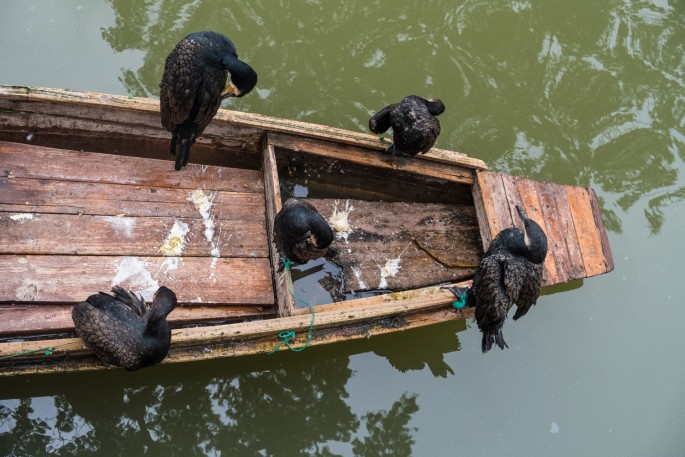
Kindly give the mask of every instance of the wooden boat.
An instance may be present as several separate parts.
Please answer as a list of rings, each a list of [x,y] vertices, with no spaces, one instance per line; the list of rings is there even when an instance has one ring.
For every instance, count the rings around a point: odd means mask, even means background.
[[[169,134],[160,125],[157,100],[31,87],[0,86],[0,277],[0,375],[97,369],[105,366],[74,336],[70,307],[92,294],[118,284],[149,297],[160,284],[175,289],[181,305],[168,316],[173,328],[171,350],[163,364],[286,350],[278,332],[295,331],[291,346],[303,347],[310,331],[312,346],[400,331],[466,317],[470,311],[453,307],[454,296],[442,287],[446,284],[468,284],[485,249],[499,230],[519,223],[513,208],[520,203],[547,232],[551,244],[545,266],[545,286],[610,272],[614,265],[596,194],[590,189],[547,183],[487,171],[483,161],[459,153],[435,148],[417,158],[390,157],[383,153],[389,139],[333,128],[254,114],[221,110],[192,150],[191,165],[176,173],[169,155]],[[338,260],[344,283],[335,303],[317,303],[314,322],[300,290],[292,285],[292,269],[278,270],[278,257],[270,240],[273,220],[285,194],[296,195],[306,191],[322,214],[336,225]],[[305,266],[298,274],[310,274]]]

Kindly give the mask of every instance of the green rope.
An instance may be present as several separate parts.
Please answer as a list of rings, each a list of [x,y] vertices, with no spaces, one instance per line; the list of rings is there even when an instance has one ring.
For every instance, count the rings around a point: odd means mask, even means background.
[[[457,309],[459,309],[463,308],[466,304],[466,294],[463,294],[459,299],[454,301],[452,304],[453,307]]]
[[[293,290],[292,281],[288,280],[289,275],[286,275],[286,279],[289,292],[296,301],[298,300],[309,308],[312,318],[310,326],[307,335],[307,340],[304,346],[298,348],[294,348],[289,344],[295,337],[296,333],[292,330],[283,331],[279,332],[278,337],[281,341],[275,348],[268,353],[270,355],[279,350],[285,344],[291,351],[300,352],[307,348],[310,344],[312,339],[311,337],[315,322],[315,313],[312,305],[296,296]],[[293,262],[288,259],[282,259],[286,272],[290,271],[290,267]]]
[[[56,346],[49,346],[51,347],[47,347],[31,350],[29,350],[1,357],[0,356],[0,360],[9,359],[9,358],[18,357],[25,355],[26,355],[43,351],[46,356],[48,356],[52,354],[56,348]]]
[[[134,89],[129,93],[128,98],[129,99],[131,99],[137,95],[137,91],[138,90]]]

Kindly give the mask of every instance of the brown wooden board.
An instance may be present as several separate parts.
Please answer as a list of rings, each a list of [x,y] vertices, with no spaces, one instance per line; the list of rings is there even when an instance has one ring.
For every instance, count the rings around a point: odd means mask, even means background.
[[[166,217],[129,217],[26,213],[0,212],[0,231],[2,235],[0,242],[0,254],[128,255],[147,256],[211,256],[213,251],[220,257],[268,257],[264,221],[238,221],[222,220],[212,221],[211,236],[207,237],[206,222],[201,219]]]
[[[265,142],[263,145],[263,167],[265,188],[266,212],[267,221],[266,225],[271,264],[273,269],[274,290],[276,295],[277,308],[279,317],[290,316],[294,307],[294,301],[292,296],[289,292],[288,283],[292,280],[290,271],[279,268],[279,259],[280,255],[273,242],[274,236],[274,225],[275,217],[282,207],[280,189],[280,183],[278,175],[274,147]]]
[[[336,262],[342,267],[345,280],[344,292],[381,289],[402,290],[426,286],[443,282],[459,280],[472,276],[483,252],[474,208],[470,205],[460,205],[396,202],[370,202],[358,200],[307,199],[329,222],[336,232],[336,239],[332,245],[340,253]]]
[[[58,305],[25,303],[0,306],[0,337],[9,337],[45,335],[67,332],[73,332],[74,327],[71,315],[73,304]],[[181,304],[166,318],[174,326],[195,323],[217,322],[222,323],[248,319],[273,317],[275,313],[273,306],[224,306],[220,305],[208,306],[198,306],[187,304]]]
[[[390,155],[377,151],[354,146],[278,133],[271,133],[268,137],[268,142],[278,148],[296,151],[304,151],[310,154],[325,158],[341,160],[373,167],[394,170],[400,170],[424,176],[442,179],[453,182],[472,184],[474,179],[474,169],[451,164],[429,161],[414,157],[402,157]]]
[[[123,157],[116,155],[76,151],[71,151],[0,141],[0,176],[6,178],[54,179],[72,181],[125,184],[136,186],[146,186],[193,190],[198,189],[258,193],[263,194],[262,174],[256,171],[195,164],[189,164],[180,171],[174,171],[173,162],[168,161],[136,157]]]
[[[477,174],[473,190],[474,204],[481,220],[480,232],[483,239],[483,244],[486,248],[492,240],[502,229],[513,226],[522,226],[514,210],[517,204],[523,205],[531,219],[535,220],[546,232],[548,239],[548,255],[545,261],[545,269],[543,285],[550,285],[601,274],[613,270],[613,261],[598,202],[593,191],[582,188],[535,181],[500,173],[482,171]],[[483,218],[488,224],[482,223]]]
[[[264,258],[166,257],[27,255],[0,255],[0,302],[79,302],[96,292],[109,290],[115,284],[141,293],[148,301],[159,286],[164,285],[175,291],[180,302],[205,303],[271,305],[274,301],[269,260]]]
[[[115,215],[196,218],[202,217],[193,201],[194,192],[198,190],[207,195],[207,199],[212,203],[211,211],[213,219],[222,220],[251,221],[264,222],[264,198],[261,193],[245,192],[231,192],[200,189],[177,189],[173,188],[106,183],[101,183],[46,179],[17,178],[13,171],[12,178],[0,177],[0,206],[4,211],[89,215]]]

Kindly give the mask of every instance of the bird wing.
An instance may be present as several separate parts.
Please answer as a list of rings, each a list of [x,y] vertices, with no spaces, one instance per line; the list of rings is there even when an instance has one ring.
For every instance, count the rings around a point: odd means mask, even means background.
[[[390,112],[395,108],[396,104],[392,104],[385,107],[378,112],[370,118],[369,123],[369,128],[373,133],[380,134],[385,132],[391,127]]]
[[[543,264],[533,264],[529,262],[529,263],[525,280],[521,286],[518,298],[516,302],[517,310],[513,317],[514,321],[525,315],[535,304],[540,294],[543,274]]]
[[[494,254],[484,258],[481,262],[473,284],[476,299],[475,316],[480,329],[491,329],[500,327],[513,303],[507,282],[507,277],[510,276],[508,256],[501,254]]]
[[[107,294],[101,293],[90,297],[87,301],[76,304],[71,312],[77,334],[82,338],[85,343],[99,358],[108,363],[119,366],[131,366],[130,361],[139,360],[141,355],[135,348],[142,348],[141,340],[144,329],[144,325],[135,317],[130,309]],[[121,315],[128,315],[130,319],[122,320]],[[101,306],[95,306],[92,302],[98,302]],[[106,306],[102,306],[105,301],[109,302]]]
[[[167,130],[174,132],[176,126],[189,119],[196,101],[198,90],[202,81],[202,75],[198,73],[198,68],[202,68],[203,64],[199,59],[198,49],[202,44],[200,40],[187,38],[178,43],[167,57],[160,89],[160,104],[162,124]]]
[[[134,313],[146,322],[149,309],[142,297],[129,290],[124,289],[118,286],[113,286],[112,290],[114,298],[130,308]]]

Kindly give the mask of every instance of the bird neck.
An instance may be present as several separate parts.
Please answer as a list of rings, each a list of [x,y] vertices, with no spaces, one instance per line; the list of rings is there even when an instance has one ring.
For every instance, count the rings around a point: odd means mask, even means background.
[[[231,76],[231,80],[240,91],[239,96],[243,96],[252,90],[256,84],[257,80],[257,74],[248,64],[238,59],[236,56],[230,54],[225,56],[220,61],[221,68],[228,70]]]

